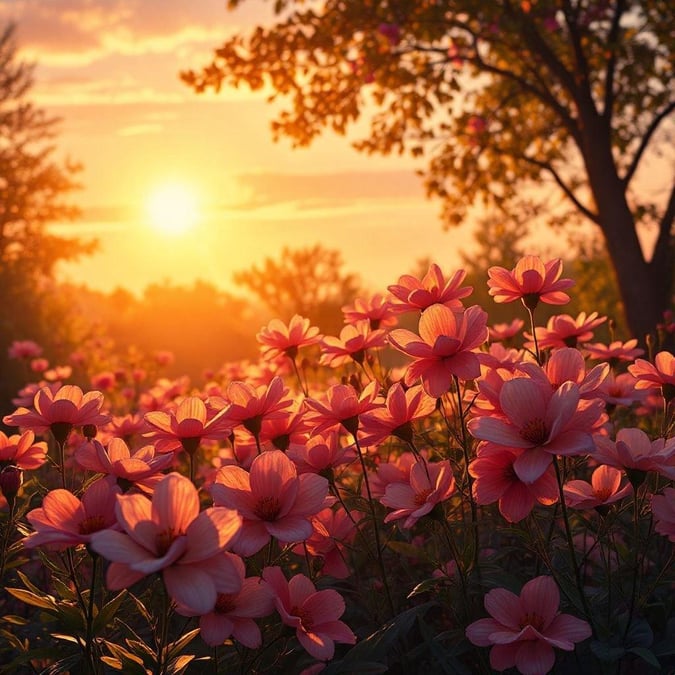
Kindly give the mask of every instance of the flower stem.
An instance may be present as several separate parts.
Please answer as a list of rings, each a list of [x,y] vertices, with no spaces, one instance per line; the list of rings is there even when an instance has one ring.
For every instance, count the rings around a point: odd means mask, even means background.
[[[538,364],[541,365],[542,362],[536,332],[534,316],[534,310],[526,306],[529,315],[531,328],[535,350],[535,354],[536,358]]]
[[[0,551],[0,582],[4,580],[4,576],[11,533],[14,528],[14,521],[16,513],[16,499],[12,498],[11,500],[8,500],[9,507],[9,511],[3,532],[2,541],[2,547]]]

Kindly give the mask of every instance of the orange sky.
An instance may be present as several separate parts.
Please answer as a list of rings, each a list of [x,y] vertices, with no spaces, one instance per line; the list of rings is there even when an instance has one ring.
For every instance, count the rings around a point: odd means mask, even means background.
[[[100,240],[100,253],[60,269],[62,277],[105,290],[121,285],[138,292],[149,283],[168,278],[179,284],[201,278],[227,288],[234,272],[277,254],[282,245],[297,247],[318,243],[343,250],[347,269],[357,272],[373,290],[382,289],[413,268],[418,259],[429,255],[450,271],[459,265],[458,248],[471,248],[469,228],[444,234],[438,219],[440,203],[426,201],[411,159],[361,156],[351,149],[346,139],[328,134],[307,150],[291,150],[289,142],[272,143],[268,125],[272,115],[263,94],[226,90],[217,95],[198,96],[179,82],[178,71],[206,64],[212,51],[228,34],[266,20],[270,3],[252,0],[235,12],[226,12],[224,0],[0,0],[0,21],[16,20],[22,56],[37,63],[33,100],[62,119],[58,150],[83,163],[82,190],[74,198],[84,209],[84,219],[64,231]],[[187,233],[171,236],[152,227],[145,207],[153,191],[170,180],[193,191],[200,203],[201,221]]]

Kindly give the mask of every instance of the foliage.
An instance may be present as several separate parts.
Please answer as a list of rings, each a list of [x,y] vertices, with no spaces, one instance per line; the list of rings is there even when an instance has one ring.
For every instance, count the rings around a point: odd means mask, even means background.
[[[52,315],[63,316],[63,306],[53,295],[52,279],[54,267],[58,261],[70,259],[93,250],[93,245],[76,239],[57,236],[45,230],[48,223],[72,220],[78,215],[78,209],[68,202],[67,196],[78,186],[74,179],[78,166],[69,161],[59,162],[53,158],[57,121],[32,104],[29,98],[32,81],[32,66],[17,60],[13,25],[8,25],[0,35],[0,287],[3,293],[3,310],[0,319],[0,372],[9,374],[0,384],[0,407],[7,407],[9,397],[20,380],[12,378],[16,374],[7,360],[7,349],[13,340],[32,338],[44,343],[57,343],[68,339],[67,327],[49,320]]]
[[[320,338],[307,320],[271,321],[264,336],[268,361],[221,368],[204,387],[139,371],[146,363],[93,340],[82,343],[82,363],[101,365],[104,356],[113,369],[104,393],[57,385],[40,389],[39,406],[19,408],[4,421],[21,428],[15,437],[0,436],[0,578],[0,672],[59,673],[315,673],[490,673],[512,667],[531,675],[668,671],[674,667],[673,624],[675,361],[665,350],[648,359],[633,343],[596,344],[595,322],[583,320],[573,335],[542,329],[538,301],[564,303],[570,284],[559,263],[529,256],[516,262],[513,277],[525,304],[509,318],[529,317],[534,344],[521,328],[487,340],[486,314],[465,291],[463,270],[447,276],[438,266],[422,278],[400,277],[396,306],[379,295],[358,297],[348,310],[353,331]],[[199,329],[210,332],[201,310],[217,305],[222,296],[204,283],[193,288],[153,287],[143,301],[172,313],[172,293],[198,303]],[[127,310],[134,321],[143,303],[120,291],[109,299],[111,313]],[[410,355],[403,368],[387,368],[387,351]],[[406,315],[420,324],[416,332],[395,328],[395,320]],[[318,353],[346,356],[325,367]],[[489,269],[490,290],[506,279]],[[558,346],[577,334],[585,336],[576,347]]]
[[[319,244],[299,249],[283,248],[278,259],[266,258],[259,268],[256,264],[251,269],[234,272],[235,283],[249,290],[268,308],[278,316],[287,321],[295,312],[308,318],[325,332],[336,332],[342,323],[340,308],[354,298],[358,290],[358,280],[354,274],[344,272],[342,256],[339,251],[325,248]]]
[[[599,226],[615,271],[631,332],[639,339],[652,332],[671,302],[675,244],[672,235],[675,200],[671,167],[665,166],[663,201],[640,187],[639,176],[650,158],[656,157],[672,136],[672,42],[673,4],[664,0],[524,0],[454,0],[447,2],[332,0],[316,5],[297,0],[281,0],[273,5],[277,19],[274,25],[257,27],[247,35],[236,33],[216,49],[213,61],[200,72],[188,71],[181,76],[195,91],[247,84],[253,89],[271,88],[270,101],[286,100],[272,125],[274,137],[287,136],[298,146],[306,145],[328,128],[342,134],[363,116],[370,116],[370,130],[355,147],[367,153],[407,153],[428,158],[425,180],[428,193],[443,199],[445,224],[462,222],[471,206],[480,205],[498,213],[538,215],[551,225],[586,218]],[[656,244],[652,258],[644,255],[637,235],[640,228],[651,228]],[[233,0],[228,4],[233,8],[244,2]]]

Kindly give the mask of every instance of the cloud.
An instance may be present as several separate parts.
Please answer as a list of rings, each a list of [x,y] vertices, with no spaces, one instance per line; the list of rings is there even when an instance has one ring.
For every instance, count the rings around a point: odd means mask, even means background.
[[[145,124],[141,124],[126,126],[117,130],[117,135],[122,136],[132,136],[161,133],[164,129],[163,125],[155,123],[147,123]]]

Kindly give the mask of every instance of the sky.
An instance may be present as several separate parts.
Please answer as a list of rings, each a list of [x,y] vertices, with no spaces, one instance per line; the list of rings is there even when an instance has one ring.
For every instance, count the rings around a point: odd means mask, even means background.
[[[358,273],[370,290],[381,290],[415,268],[419,259],[431,257],[450,271],[459,265],[458,249],[472,247],[469,227],[451,235],[443,231],[439,220],[440,202],[427,200],[413,161],[402,157],[366,157],[352,149],[347,138],[327,134],[307,149],[294,150],[288,141],[273,143],[269,126],[273,113],[263,94],[240,89],[199,96],[179,81],[179,71],[208,64],[214,48],[234,31],[244,31],[269,18],[269,2],[250,0],[234,11],[227,11],[223,0],[0,0],[0,24],[15,20],[20,57],[36,64],[32,101],[61,119],[57,141],[58,155],[82,162],[81,188],[72,198],[83,210],[83,217],[75,224],[55,226],[55,231],[99,240],[98,253],[60,267],[60,278],[106,291],[120,285],[139,294],[150,283],[168,280],[180,284],[202,279],[232,291],[232,273],[278,256],[283,245],[298,248],[318,244],[342,250],[346,270]],[[174,191],[187,193],[199,215],[188,230],[177,234],[161,229],[149,209],[154,194],[170,185]]]

